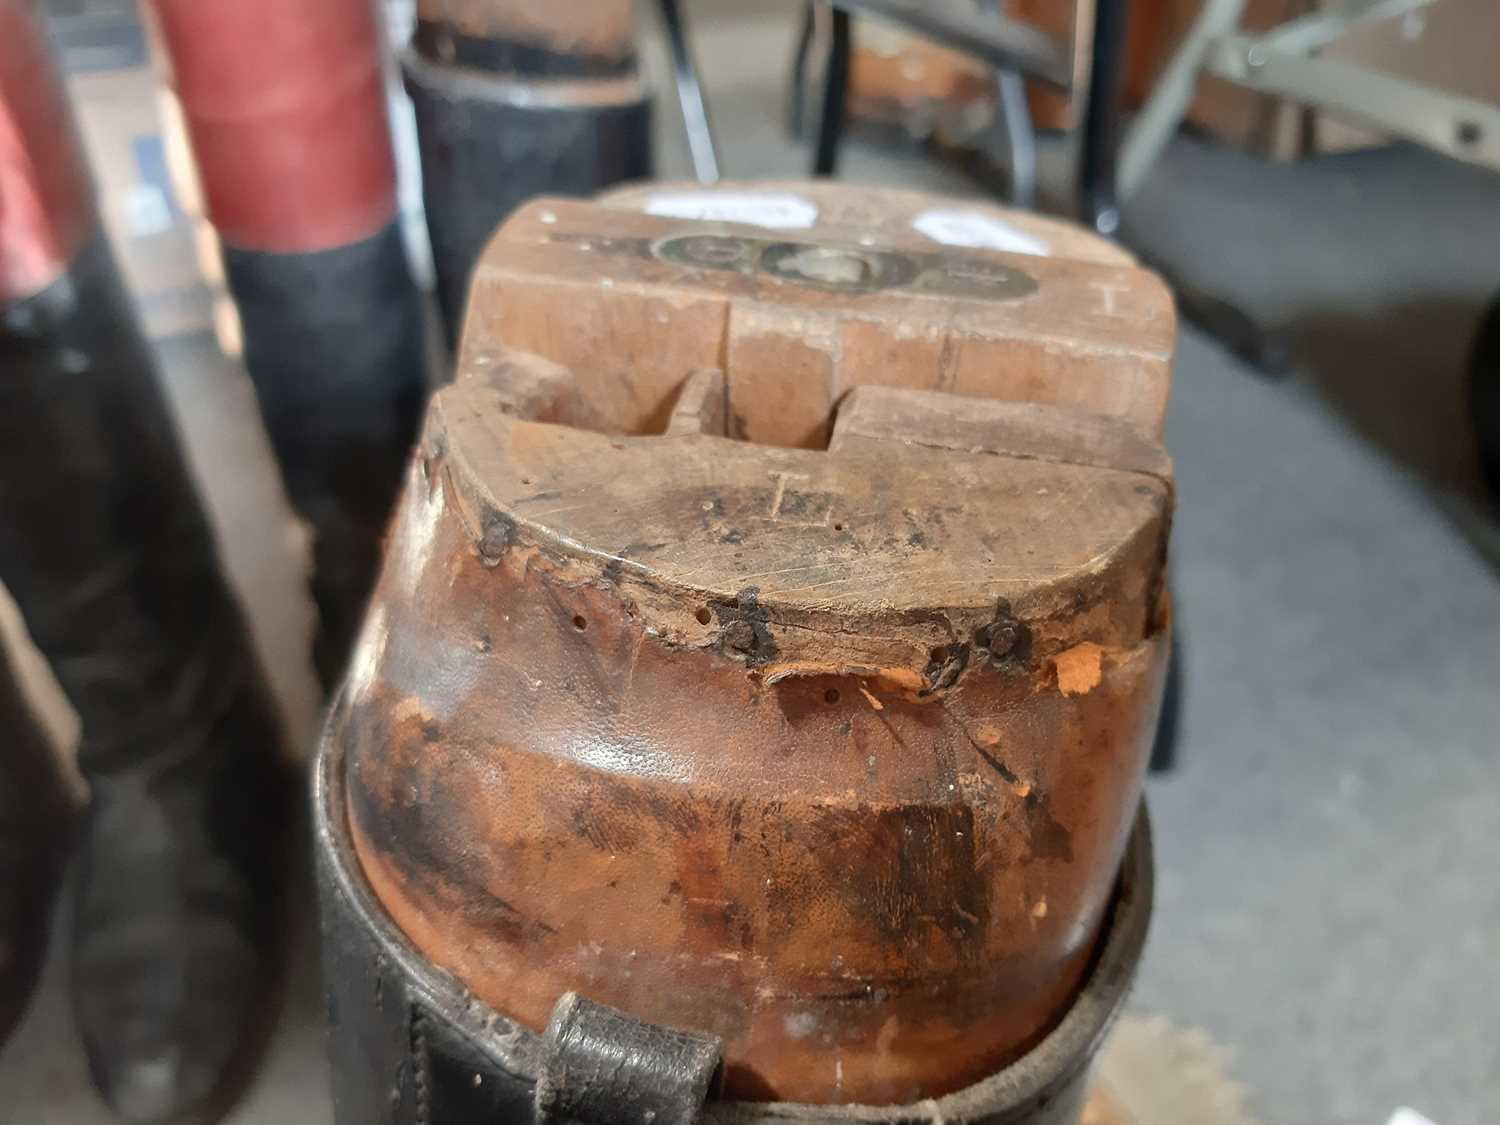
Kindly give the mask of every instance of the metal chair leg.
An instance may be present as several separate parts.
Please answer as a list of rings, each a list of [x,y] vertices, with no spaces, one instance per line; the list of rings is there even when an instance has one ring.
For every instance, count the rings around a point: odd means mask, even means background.
[[[803,17],[793,58],[788,113],[788,132],[794,138],[802,138],[806,121],[806,94],[807,64],[815,31],[816,15],[813,0],[806,0],[803,11]]]
[[[687,39],[685,27],[677,0],[660,0],[660,11],[667,32],[674,63],[675,82],[684,120],[688,144],[696,178],[701,183],[716,183],[720,177],[718,161],[707,106]]]
[[[835,6],[832,11],[832,30],[825,77],[824,101],[820,123],[813,171],[815,176],[832,176],[836,171],[839,146],[845,121],[851,53],[852,49],[850,16],[847,10]]]
[[[1024,78],[1018,70],[1002,68],[995,73],[997,103],[996,124],[1000,140],[1005,149],[1010,188],[1010,203],[1019,208],[1034,209],[1036,205],[1037,159],[1036,140],[1028,104]]]
[[[1215,40],[1236,30],[1247,0],[1207,0],[1185,38],[1159,77],[1148,100],[1137,115],[1119,153],[1119,179],[1121,192],[1127,199],[1139,188],[1183,119],[1196,88],[1199,71],[1206,55]],[[1109,6],[1108,0],[1102,0],[1101,11]]]
[[[1114,236],[1119,229],[1120,217],[1117,182],[1119,153],[1120,85],[1129,12],[1129,0],[1099,0],[1095,16],[1094,39],[1086,104],[1079,176],[1079,210],[1081,219],[1105,236]]]

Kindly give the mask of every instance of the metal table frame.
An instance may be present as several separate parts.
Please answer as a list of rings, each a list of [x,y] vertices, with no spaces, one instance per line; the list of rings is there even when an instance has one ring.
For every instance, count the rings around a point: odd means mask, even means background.
[[[1120,184],[1127,197],[1137,191],[1185,116],[1203,72],[1264,93],[1281,96],[1373,126],[1379,130],[1417,142],[1453,158],[1500,169],[1500,107],[1316,54],[1320,49],[1335,43],[1355,25],[1410,15],[1437,0],[1345,0],[1339,6],[1300,17],[1263,33],[1247,34],[1238,29],[1248,0],[1207,0],[1128,133],[1120,157]]]

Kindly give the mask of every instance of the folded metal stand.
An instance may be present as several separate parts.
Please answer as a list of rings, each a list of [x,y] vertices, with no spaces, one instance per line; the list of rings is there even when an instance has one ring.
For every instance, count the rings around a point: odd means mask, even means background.
[[[1126,197],[1138,190],[1185,115],[1200,74],[1206,73],[1252,89],[1346,116],[1456,159],[1500,169],[1500,107],[1316,54],[1320,49],[1335,43],[1354,25],[1405,16],[1431,4],[1436,0],[1351,0],[1254,35],[1238,30],[1247,0],[1208,0],[1128,133],[1120,157],[1120,181]]]
[[[1351,119],[1456,159],[1500,169],[1500,107],[1317,54],[1358,24],[1410,15],[1436,0],[1349,0],[1255,35],[1238,30],[1247,0],[1207,0],[1122,142],[1118,160],[1120,190],[1127,199],[1139,190],[1186,115],[1200,74],[1208,74],[1263,93],[1283,97]],[[1179,283],[1181,311],[1246,361],[1268,374],[1282,374],[1291,363],[1287,342],[1230,302]]]

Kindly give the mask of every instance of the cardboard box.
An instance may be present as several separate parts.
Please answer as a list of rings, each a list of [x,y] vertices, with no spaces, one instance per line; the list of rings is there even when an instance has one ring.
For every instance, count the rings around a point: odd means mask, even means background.
[[[158,105],[159,79],[151,64],[142,28],[130,0],[89,0],[49,20],[95,186],[100,214],[126,281],[135,298],[148,335],[158,337],[205,329],[212,325],[213,301],[195,254],[195,225],[174,191]]]
[[[157,79],[149,65],[69,75],[68,83],[93,174],[102,218],[149,335],[158,337],[206,329],[212,324],[212,300],[195,252],[193,218],[180,207],[169,176],[157,105]]]

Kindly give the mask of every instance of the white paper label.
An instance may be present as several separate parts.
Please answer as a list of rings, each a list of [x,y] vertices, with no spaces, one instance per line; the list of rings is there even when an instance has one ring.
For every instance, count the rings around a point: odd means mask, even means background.
[[[1051,250],[1046,243],[1032,235],[995,218],[974,210],[934,209],[923,212],[911,223],[914,229],[931,239],[945,245],[996,250],[1047,257]]]
[[[1403,1107],[1396,1108],[1386,1125],[1436,1125],[1428,1117],[1408,1107]]]
[[[741,223],[772,229],[805,229],[813,226],[819,210],[810,200],[788,193],[768,193],[692,192],[688,193],[665,193],[649,196],[645,210],[647,214],[664,217]]]

